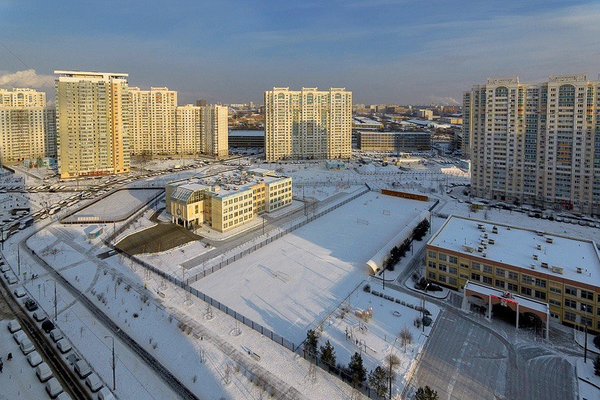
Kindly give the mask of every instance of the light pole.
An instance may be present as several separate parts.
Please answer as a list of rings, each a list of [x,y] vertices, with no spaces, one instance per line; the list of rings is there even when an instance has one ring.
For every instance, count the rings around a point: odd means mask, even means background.
[[[53,282],[54,286],[54,320],[56,323],[57,317],[57,296],[56,281],[52,279],[46,279],[44,283],[48,282],[49,281]]]
[[[115,361],[115,352],[114,337],[109,335],[103,337],[106,338],[110,338],[112,342],[112,370],[113,388],[113,392],[116,391],[116,376],[115,372],[116,368]]]

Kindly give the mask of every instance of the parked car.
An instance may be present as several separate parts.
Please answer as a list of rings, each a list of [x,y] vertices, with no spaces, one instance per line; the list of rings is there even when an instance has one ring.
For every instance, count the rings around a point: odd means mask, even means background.
[[[35,347],[31,341],[27,338],[22,340],[19,346],[21,350],[24,355],[28,355],[30,353],[35,350]]]
[[[19,298],[24,297],[27,293],[23,287],[18,287],[20,288],[16,288],[13,293],[14,293],[17,298]]]
[[[56,399],[62,392],[63,394],[63,390],[61,385],[56,378],[51,378],[47,383],[45,388],[47,393],[52,399]]]
[[[63,339],[64,336],[63,336],[62,332],[57,329],[55,329],[49,333],[51,338],[55,343],[62,339]]]
[[[98,392],[103,386],[102,382],[96,373],[92,373],[86,378],[85,382],[92,392]]]
[[[27,335],[21,330],[13,334],[13,338],[17,344],[21,345],[20,344],[23,340],[27,339]]]
[[[4,274],[4,276],[8,284],[12,285],[18,282],[18,280],[14,274],[9,272],[8,272]]]
[[[25,301],[24,304],[27,310],[31,312],[37,310],[38,308],[38,306],[36,302],[32,299],[28,297]]]
[[[43,362],[37,366],[35,370],[38,378],[41,382],[45,382],[52,378],[53,374],[51,370],[48,365],[44,362]]]
[[[59,394],[57,398],[56,396],[56,400],[72,400],[72,398],[66,393],[64,392],[60,394]]]
[[[53,322],[48,319],[44,321],[43,322],[41,326],[45,333],[49,333],[55,329],[55,326]]]
[[[86,378],[88,376],[92,373],[92,371],[88,363],[84,360],[78,360],[75,364],[74,369],[78,376],[82,379]]]
[[[72,347],[71,346],[69,342],[65,339],[64,339],[57,341],[57,348],[64,354],[70,351]]]
[[[115,398],[111,391],[108,388],[104,387],[98,391],[98,400],[115,400]]]
[[[18,321],[16,320],[12,320],[8,323],[7,327],[10,333],[14,333],[21,330],[21,327]]]
[[[33,317],[37,322],[41,322],[45,320],[46,320],[46,316],[43,312],[37,311],[33,313]]]
[[[43,361],[41,357],[37,351],[33,351],[27,356],[27,360],[30,365],[35,368],[36,367],[42,363]]]

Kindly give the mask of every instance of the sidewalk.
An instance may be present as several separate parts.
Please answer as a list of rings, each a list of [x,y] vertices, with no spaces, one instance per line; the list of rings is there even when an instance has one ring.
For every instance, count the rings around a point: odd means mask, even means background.
[[[600,349],[597,348],[593,342],[595,335],[588,333],[587,342],[587,346],[588,352],[596,355],[600,355]],[[574,340],[582,349],[585,348],[585,333],[574,329]]]

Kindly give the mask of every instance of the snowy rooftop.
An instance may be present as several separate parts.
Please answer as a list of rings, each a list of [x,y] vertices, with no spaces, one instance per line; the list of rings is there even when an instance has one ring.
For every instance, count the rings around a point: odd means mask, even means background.
[[[229,136],[236,136],[255,137],[264,137],[266,133],[262,130],[230,130],[229,132]]]
[[[593,240],[583,240],[497,223],[467,218],[452,215],[446,221],[442,227],[429,241],[429,245],[473,256],[478,257],[528,270],[532,270],[559,278],[596,286],[600,286],[600,256]]]
[[[375,125],[382,125],[381,122],[369,118],[363,117],[353,117],[354,121],[353,122],[358,125],[362,124]]]
[[[534,310],[547,314],[549,313],[549,305],[546,303],[544,303],[523,297],[516,294],[511,294],[512,298],[516,300],[519,305]],[[469,290],[488,296],[502,297],[505,293],[504,291],[496,289],[483,285],[474,282],[468,281],[464,291]]]

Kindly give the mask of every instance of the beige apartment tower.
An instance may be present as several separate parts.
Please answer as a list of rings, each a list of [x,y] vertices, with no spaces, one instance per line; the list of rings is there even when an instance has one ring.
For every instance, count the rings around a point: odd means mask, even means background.
[[[36,161],[46,156],[47,152],[47,142],[45,126],[46,112],[45,114],[46,98],[45,93],[30,89],[18,89],[8,90],[0,89],[0,163],[14,163],[26,160]]]
[[[588,214],[600,214],[600,95],[600,82],[588,80],[585,75],[551,76],[547,82],[536,84],[521,83],[517,78],[487,80],[487,84],[474,86],[464,97],[464,141],[468,144],[472,165],[472,193],[477,196],[504,201],[533,204],[543,208],[569,209]]]
[[[181,154],[194,155],[201,153],[202,133],[202,113],[203,107],[188,104],[188,105],[177,107],[176,114],[176,131],[177,153]]]
[[[217,105],[202,106],[202,138],[201,149],[203,154],[217,158],[226,158],[228,155],[228,107]]]
[[[131,111],[127,80],[128,74],[114,73],[63,71],[54,71],[60,77],[56,80],[57,128],[57,158],[61,180],[86,176],[96,176],[126,173],[130,170],[129,132],[131,123]]]
[[[352,121],[352,93],[342,88],[332,88],[328,91],[320,91],[316,88],[304,88],[300,91],[291,91],[287,88],[276,88],[265,92],[265,159],[270,162],[285,159],[351,159]]]
[[[135,155],[145,154],[150,155],[168,155],[177,153],[176,126],[177,92],[164,87],[153,87],[149,90],[141,90],[137,87],[129,87],[132,114],[131,135],[131,153]]]

